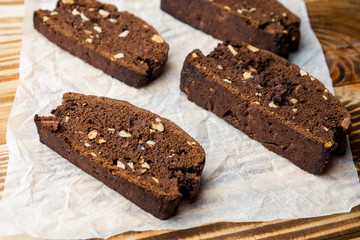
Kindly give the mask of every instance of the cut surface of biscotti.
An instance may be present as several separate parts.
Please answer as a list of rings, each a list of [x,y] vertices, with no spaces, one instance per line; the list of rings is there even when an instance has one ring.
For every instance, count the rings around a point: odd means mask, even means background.
[[[337,98],[328,91],[322,83],[294,64],[268,51],[243,43],[235,44],[224,43],[218,45],[208,56],[204,56],[200,50],[195,50],[187,56],[182,69],[180,88],[188,95],[188,99],[207,110],[211,111],[262,144],[270,150],[288,159],[305,171],[315,174],[321,174],[332,155],[345,152],[346,136],[350,131],[351,126],[350,115]]]
[[[161,0],[161,8],[165,11],[179,20],[210,35],[223,41],[244,41],[257,47],[271,51],[284,57],[288,56],[290,51],[296,51],[299,45],[300,37],[300,19],[276,0],[210,0]]]
[[[35,11],[33,19],[35,29],[51,41],[60,47],[113,77],[129,85],[137,88],[146,85],[149,81],[157,78],[163,71],[167,58],[169,46],[154,28],[141,19],[128,12],[119,12],[114,5],[106,4],[93,0],[59,0],[56,7],[53,11],[45,10],[41,10]]]
[[[89,96],[73,93],[64,93],[62,104],[50,112],[55,116],[35,116],[34,120],[40,137],[40,141],[81,169],[96,178],[134,203],[144,210],[161,219],[166,219],[172,216],[176,211],[181,198],[193,198],[197,195],[200,185],[200,180],[205,161],[205,153],[201,146],[191,137],[171,121],[143,109],[134,106],[127,102],[103,97]]]

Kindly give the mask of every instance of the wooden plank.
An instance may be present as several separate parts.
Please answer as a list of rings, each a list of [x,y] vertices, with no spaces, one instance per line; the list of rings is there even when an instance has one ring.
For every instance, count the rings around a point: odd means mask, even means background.
[[[267,222],[235,223],[218,223],[206,225],[190,229],[171,231],[159,234],[155,231],[150,231],[141,233],[131,232],[108,238],[109,240],[128,239],[150,239],[154,240],[161,239],[306,239],[328,239],[342,235],[357,234],[360,236],[360,207],[358,207],[353,209],[351,213],[339,214],[323,217],[292,220],[279,220]],[[146,233],[147,237],[144,237],[144,233]]]
[[[4,144],[6,140],[6,136],[7,120],[11,110],[16,90],[19,74],[19,64],[20,60],[22,23],[23,18],[18,16],[23,14],[23,6],[19,4],[19,7],[12,6],[9,10],[13,11],[13,18],[0,18],[0,87],[1,91],[0,98],[0,144]],[[4,1],[0,1],[0,7],[3,2]]]
[[[0,113],[1,111],[0,118],[0,144],[5,144],[6,140],[6,133],[8,116],[9,116],[12,106],[12,105],[16,90],[16,86],[18,81],[18,76],[14,79],[2,82],[0,77],[0,87],[1,91],[0,98]],[[1,75],[1,70],[0,73]]]
[[[16,5],[23,5],[24,3],[24,1],[22,0],[0,0],[0,5],[4,6],[9,5],[13,5],[11,6]]]

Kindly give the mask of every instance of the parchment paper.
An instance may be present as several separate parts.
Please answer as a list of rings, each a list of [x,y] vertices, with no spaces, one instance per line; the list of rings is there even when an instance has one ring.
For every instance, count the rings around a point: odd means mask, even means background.
[[[106,1],[116,4],[120,10],[127,10],[136,14],[158,29],[171,47],[165,73],[157,80],[148,86],[138,90],[115,80],[57,47],[34,30],[32,26],[32,12],[39,8],[54,8],[55,0],[29,0],[25,2],[26,15],[24,26],[23,49],[21,55],[20,80],[9,122],[7,140],[10,151],[10,157],[4,196],[0,203],[0,235],[7,235],[24,233],[40,237],[65,239],[74,238],[106,237],[129,230],[138,230],[186,228],[219,221],[262,221],[283,218],[294,218],[311,217],[347,211],[360,202],[360,186],[349,149],[344,157],[335,158],[325,175],[317,176],[309,174],[296,167],[287,160],[269,151],[213,114],[204,110],[187,100],[186,95],[179,91],[179,77],[184,58],[192,49],[199,48],[207,53],[215,47],[219,41],[176,20],[160,10],[160,0],[122,0]],[[206,151],[207,159],[202,179],[202,187],[198,198],[192,203],[183,200],[176,216],[166,221],[160,221],[128,201],[120,195],[80,170],[39,142],[33,119],[35,113],[46,115],[61,102],[62,94],[68,91],[99,95],[127,100],[136,105],[159,114],[173,121],[199,141]],[[310,27],[305,5],[302,0],[283,0],[281,1],[302,19],[302,36],[300,50],[291,56],[291,60],[322,81],[332,91],[331,81],[321,48]]]

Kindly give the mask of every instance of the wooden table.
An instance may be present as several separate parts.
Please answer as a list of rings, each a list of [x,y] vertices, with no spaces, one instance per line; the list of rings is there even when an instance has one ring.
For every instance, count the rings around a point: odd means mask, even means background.
[[[360,178],[360,13],[360,0],[306,0],[309,14],[313,28],[323,47],[334,84],[336,94],[350,112],[352,116],[353,130],[350,136],[354,162]],[[356,206],[350,213],[314,218],[291,220],[279,220],[267,222],[245,223],[216,223],[184,230],[149,231],[140,233],[130,232],[113,237],[110,239],[177,239],[181,238],[192,239],[239,239],[243,238],[250,239],[321,239],[348,239],[360,237],[360,206]],[[23,0],[0,0],[0,135],[0,200],[3,192],[8,160],[8,151],[5,139],[8,116],[10,112],[16,89],[19,76],[19,58],[21,47],[21,29],[23,18]]]

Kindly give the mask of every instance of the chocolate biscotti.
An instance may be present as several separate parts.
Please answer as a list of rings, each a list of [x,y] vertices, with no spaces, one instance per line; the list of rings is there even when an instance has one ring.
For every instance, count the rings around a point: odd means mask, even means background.
[[[166,219],[172,216],[176,210],[181,198],[193,198],[198,192],[200,185],[200,180],[205,161],[205,153],[201,146],[191,137],[171,121],[150,112],[134,106],[127,102],[103,97],[89,96],[73,93],[66,93],[63,97],[63,103],[51,112],[54,116],[40,116],[36,115],[34,119],[41,142],[45,144],[59,154],[87,173],[91,175],[119,193],[146,211],[161,219]]]
[[[171,0],[161,0],[161,8],[179,20],[192,26],[223,41],[244,41],[257,47],[271,51],[284,57],[288,56],[290,51],[296,51],[299,45],[300,37],[300,19],[276,0],[179,0],[175,1]]]
[[[188,99],[205,109],[212,112],[260,143],[270,150],[288,159],[305,171],[315,174],[321,174],[329,161],[334,154],[345,152],[346,136],[350,131],[351,126],[350,115],[337,98],[328,91],[322,83],[294,64],[268,51],[243,43],[231,45],[227,42],[217,46],[208,56],[204,56],[200,50],[195,50],[187,56],[182,69],[180,88],[188,95]]]
[[[33,20],[35,29],[41,33],[51,41],[60,47],[113,77],[131,86],[138,88],[157,78],[163,71],[167,58],[169,46],[158,33],[154,28],[141,19],[128,12],[118,12],[114,5],[104,4],[94,0],[59,0],[54,11],[40,10],[34,12]]]

